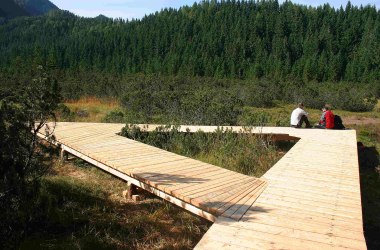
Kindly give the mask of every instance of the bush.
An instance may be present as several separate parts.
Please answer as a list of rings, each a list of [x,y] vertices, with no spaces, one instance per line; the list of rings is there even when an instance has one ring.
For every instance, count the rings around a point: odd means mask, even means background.
[[[124,123],[125,121],[125,114],[121,111],[119,111],[115,110],[117,111],[112,111],[106,114],[106,115],[102,120],[102,122],[109,123]]]
[[[69,121],[72,120],[75,115],[75,113],[71,112],[69,108],[65,105],[62,103],[60,103],[57,108],[56,113],[57,117],[65,121]]]
[[[89,112],[85,109],[81,109],[77,111],[76,114],[78,117],[88,117],[89,116]]]
[[[242,113],[242,101],[235,95],[227,91],[205,90],[198,90],[196,92],[189,94],[182,99],[181,106],[181,122],[186,124],[209,125],[236,125],[238,116]]]
[[[249,83],[241,87],[239,91],[243,101],[246,106],[260,107],[264,108],[276,106],[275,105],[274,101],[279,98],[279,94],[281,91],[281,86],[277,83],[262,80],[258,83]]]
[[[197,90],[181,92],[164,90],[165,91],[158,91],[153,93],[146,90],[133,91],[124,96],[121,101],[121,106],[127,110],[126,121],[133,123],[147,123],[156,122],[158,117],[163,118],[166,122],[170,122],[186,124],[211,125],[233,125],[237,124],[237,119],[242,110],[242,102],[232,91],[211,89],[197,89]]]
[[[53,112],[55,110],[60,99],[57,83],[50,79],[39,67],[36,77],[26,85],[4,92],[0,93],[0,208],[0,239],[5,240],[1,246],[5,248],[12,248],[16,247],[20,238],[24,235],[29,223],[34,217],[33,213],[37,210],[36,197],[38,196],[39,184],[38,180],[46,171],[50,165],[51,154],[48,154],[47,149],[37,144],[37,134],[45,125],[48,120],[56,118]]]

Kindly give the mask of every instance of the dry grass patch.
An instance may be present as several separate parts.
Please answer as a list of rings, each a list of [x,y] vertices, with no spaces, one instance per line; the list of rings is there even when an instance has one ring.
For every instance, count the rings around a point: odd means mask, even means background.
[[[116,99],[104,98],[100,99],[95,97],[83,97],[78,100],[67,100],[63,103],[70,109],[70,115],[64,118],[60,116],[60,120],[64,120],[80,122],[101,122],[107,114],[111,112],[119,109],[120,105]]]

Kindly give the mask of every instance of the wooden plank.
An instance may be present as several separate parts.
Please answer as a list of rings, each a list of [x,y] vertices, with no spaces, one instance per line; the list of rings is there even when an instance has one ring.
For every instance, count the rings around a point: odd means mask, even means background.
[[[218,209],[220,206],[220,204],[229,204],[232,206],[231,200],[232,200],[236,197],[240,196],[245,193],[248,191],[246,190],[251,190],[255,189],[258,185],[256,183],[248,182],[247,181],[247,185],[243,185],[242,188],[239,188],[231,189],[213,197],[205,197],[208,199],[196,198],[195,198],[190,201],[199,203],[202,207],[206,207],[209,208],[208,212],[216,213],[214,214],[220,215],[221,213]]]
[[[111,163],[126,162],[129,164],[137,163],[150,162],[156,161],[162,159],[185,159],[187,158],[182,156],[176,155],[169,155],[164,152],[153,152],[149,151],[141,154],[120,154],[119,157],[111,156],[104,157],[90,153],[88,155],[94,158],[96,158],[105,162]]]
[[[270,214],[262,209],[249,214],[248,218],[246,213],[245,217],[244,215],[243,223],[236,224],[230,226],[236,226],[254,230],[255,229],[252,222],[288,228],[325,234],[351,238],[359,240],[364,237],[360,233],[362,230],[362,226],[353,227],[352,223],[336,223],[329,218],[328,219],[315,216],[303,216],[293,213],[288,212],[284,213],[277,212],[275,213],[270,210]],[[250,209],[248,213],[253,210]]]
[[[257,211],[264,213],[270,211],[271,214],[281,216],[289,216],[302,218],[306,220],[311,219],[320,221],[324,223],[328,223],[337,224],[344,226],[351,226],[357,228],[362,228],[362,222],[360,219],[356,219],[345,217],[335,214],[331,214],[324,212],[326,211],[307,210],[300,208],[290,208],[286,206],[283,206],[275,204],[271,204],[261,203],[259,198],[246,214],[242,220],[245,221],[249,221],[256,216]]]
[[[232,211],[235,210],[230,218],[237,220],[240,220],[248,210],[258,198],[262,193],[265,189],[267,185],[267,183],[264,183],[264,184],[258,187],[259,188],[254,191],[256,192],[251,192],[247,197],[249,198],[242,202],[244,203],[244,204],[240,206],[236,211],[236,209],[232,207],[224,213],[223,214],[222,216],[227,216],[231,213],[228,211]],[[237,206],[235,205],[235,207],[239,207]]]
[[[229,227],[223,227],[218,224],[214,224],[210,230],[211,232],[206,233],[206,242],[216,242],[234,245],[241,247],[245,247],[251,249],[290,249],[303,250],[308,249],[312,250],[331,249],[347,250],[347,248],[331,245],[333,244],[326,244],[304,239],[292,238],[287,237],[279,235],[279,236],[271,234],[261,232],[249,231],[241,229],[233,229],[233,230]],[[196,249],[205,249],[197,247]]]
[[[299,204],[294,204],[290,202],[280,201],[275,201],[265,200],[263,203],[272,205],[285,207],[287,209],[291,210],[298,209],[313,213],[319,213],[331,215],[338,217],[338,216],[343,218],[350,219],[354,220],[358,222],[361,220],[361,214],[356,212],[354,213],[345,211],[341,211],[329,208],[320,207],[316,206]],[[260,201],[261,203],[261,198]]]
[[[323,187],[313,186],[306,187],[302,185],[296,184],[289,185],[289,183],[271,180],[270,181],[271,185],[275,185],[277,189],[278,189],[291,192],[295,190],[304,191],[305,193],[316,194],[324,195],[324,194],[332,196],[338,196],[345,199],[350,199],[354,201],[358,204],[360,204],[361,199],[360,198],[360,194],[342,190],[334,190],[336,191],[329,190]]]
[[[219,202],[229,198],[237,195],[253,186],[258,185],[258,183],[262,183],[257,179],[253,181],[250,179],[248,179],[243,182],[240,182],[238,186],[236,183],[233,183],[232,186],[228,186],[224,188],[219,190],[219,192],[214,192],[206,193],[202,195],[199,195],[193,199],[198,199],[203,201],[209,203],[217,201]]]
[[[172,163],[165,163],[153,165],[149,165],[149,164],[143,166],[139,166],[135,168],[131,169],[131,171],[137,174],[146,174],[152,181],[156,181],[156,175],[159,180],[161,174],[162,175],[168,175],[173,174],[173,173],[183,175],[187,170],[191,171],[191,168],[202,168],[202,166],[207,166],[207,165],[201,162],[194,161],[190,159],[186,159],[182,161],[176,161]]]
[[[211,206],[216,208],[217,214],[222,214],[231,207],[238,203],[239,202],[247,196],[252,192],[259,190],[260,185],[264,185],[264,182],[259,185],[255,185],[243,192],[236,196],[232,197],[232,199],[226,199],[221,202],[213,204],[210,204]],[[248,207],[247,210],[249,209]]]
[[[178,165],[179,163],[187,161],[187,159],[180,159],[182,158],[176,159],[167,159],[163,158],[163,159],[152,162],[135,162],[131,163],[125,162],[116,162],[114,163],[109,161],[105,161],[106,164],[113,167],[117,169],[134,169],[140,167],[142,167],[148,165],[153,167],[157,167],[166,166],[170,164]]]
[[[158,186],[162,185],[162,179],[156,179],[148,178],[144,175],[140,175],[140,174],[136,176],[138,177],[142,176],[142,179],[152,184],[150,185]],[[178,190],[179,187],[177,185],[174,189],[174,187],[169,187],[170,191],[170,193],[175,194],[179,197],[183,199],[187,198],[183,194],[182,189],[182,187],[180,191],[176,193],[175,191]],[[195,185],[199,187],[200,186],[204,187],[206,185],[208,188],[210,184],[207,182],[188,182],[184,184],[192,184],[190,185],[186,185],[189,187],[191,186],[191,188]],[[218,183],[214,185],[217,185],[221,182],[218,182],[217,182],[218,180],[220,180],[225,177],[221,177],[221,175],[218,175],[220,178],[215,181],[216,180],[211,180],[215,182],[212,183]],[[226,176],[226,174],[223,174],[223,176]]]
[[[274,241],[275,244],[280,243],[285,246],[287,245],[286,249],[292,249],[294,243],[296,242],[298,247],[299,246],[307,247],[304,249],[310,249],[310,246],[315,246],[331,248],[352,249],[365,249],[365,243],[363,242],[345,238],[333,237],[320,234],[294,230],[283,228],[277,228],[272,226],[268,226],[257,223],[253,223],[258,229],[253,232],[255,232],[253,235],[252,231],[244,228],[239,228],[235,227],[234,230],[233,236],[243,240],[244,238],[244,246],[249,247],[249,239],[256,239]],[[220,233],[231,232],[231,226],[239,223],[230,223],[226,226],[218,223],[216,229],[217,232]]]
[[[204,190],[204,188],[208,189],[225,185],[232,182],[232,183],[236,183],[237,180],[231,177],[231,173],[227,172],[222,172],[221,174],[213,177],[209,182],[198,185],[195,187],[191,186],[183,187],[179,187],[172,191],[180,191],[182,195],[186,195],[187,196],[191,194],[197,193],[200,190]]]
[[[240,186],[242,184],[247,181],[258,184],[260,181],[255,178],[251,178],[247,176],[247,177],[240,178],[242,177],[235,178],[237,177],[233,178],[229,177],[226,181],[222,181],[218,182],[215,186],[213,185],[209,185],[204,189],[200,189],[190,190],[187,192],[183,192],[182,194],[195,199],[208,194],[212,194],[214,192],[218,193],[218,192],[222,191],[226,188],[230,188],[232,189],[237,186],[237,180]]]
[[[343,175],[340,175],[340,179],[336,178],[336,176],[316,175],[315,173],[309,173],[310,176],[304,175],[304,173],[294,173],[294,171],[288,171],[286,175],[284,175],[284,172],[280,173],[273,173],[273,172],[269,175],[265,176],[268,178],[277,178],[281,179],[282,178],[293,179],[309,181],[310,180],[316,182],[328,182],[328,183],[341,185],[343,184],[346,186],[356,186],[357,184],[358,178],[352,178],[344,176],[344,179],[342,179]]]
[[[294,204],[300,205],[311,206],[315,206],[323,208],[332,209],[337,209],[337,211],[341,211],[345,212],[350,213],[350,211],[360,211],[361,205],[357,203],[357,206],[346,206],[340,205],[342,206],[338,207],[336,205],[339,201],[339,199],[332,199],[328,202],[310,198],[311,199],[304,199],[303,197],[297,198],[293,198],[297,196],[285,196],[273,195],[266,192],[263,196],[261,200],[263,202],[267,201],[265,200],[284,202],[290,202]]]
[[[181,195],[183,189],[190,188],[196,188],[198,185],[198,183],[173,183],[169,185],[166,184],[168,183],[162,183],[158,180],[153,179],[156,183],[158,186],[164,185],[164,190],[175,195]],[[206,172],[199,173],[199,174],[194,176],[205,179],[205,181],[220,178],[220,176],[228,175],[229,174],[214,168],[212,171],[212,169]],[[153,177],[149,177],[150,179],[154,178],[154,175]]]
[[[170,192],[170,190],[166,188],[167,184],[171,189],[175,189],[178,186],[182,184],[187,184],[192,183],[196,185],[200,182],[204,182],[209,181],[208,176],[212,176],[216,175],[218,171],[214,167],[210,167],[207,165],[199,163],[195,163],[194,165],[190,164],[182,168],[178,168],[167,169],[155,174],[149,175],[149,177],[145,176],[145,178],[149,178],[149,180],[153,182],[157,185],[162,187],[164,191]],[[201,181],[189,182],[183,181],[183,178],[188,178],[192,179],[193,178],[199,180],[203,180]],[[202,174],[197,175],[196,173],[202,171]]]
[[[311,193],[307,191],[303,192],[301,191],[303,190],[293,190],[275,189],[271,188],[266,191],[266,197],[274,196],[283,197],[295,197],[302,198],[302,200],[313,201],[319,201],[325,203],[332,203],[336,205],[339,204],[340,206],[347,207],[355,209],[360,209],[361,211],[361,204],[357,202],[359,200],[353,200],[347,197],[341,197],[339,193],[337,193],[333,194],[324,192],[325,193]]]
[[[158,171],[158,172],[163,170],[163,168],[168,169],[175,168],[173,169],[178,169],[181,163],[182,164],[190,164],[194,165],[198,163],[192,161],[188,159],[176,159],[174,160],[163,160],[159,162],[149,163],[144,162],[142,163],[133,163],[129,164],[124,162],[116,164],[108,164],[115,166],[115,168],[119,170],[119,171],[126,172],[124,171],[132,172],[137,174],[141,174],[154,171]]]

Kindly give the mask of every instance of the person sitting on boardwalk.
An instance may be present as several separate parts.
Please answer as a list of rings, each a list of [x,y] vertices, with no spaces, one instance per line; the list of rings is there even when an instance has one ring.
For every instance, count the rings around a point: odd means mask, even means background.
[[[317,124],[313,127],[318,128],[325,129],[326,127],[326,109],[324,106],[322,109],[322,114],[318,123],[319,124]]]
[[[291,115],[291,122],[290,120],[291,127],[300,128],[301,128],[303,123],[305,123],[307,129],[312,127],[309,122],[308,117],[307,119],[308,114],[304,109],[304,105],[303,103],[299,103],[298,106],[298,108],[294,109]]]
[[[323,108],[326,110],[325,113],[325,128],[328,129],[334,129],[334,116],[333,112],[332,112],[330,107],[327,105]]]
[[[319,122],[318,125],[314,126],[317,128],[326,129],[334,129],[334,115],[329,105],[325,105],[322,109],[322,114]]]

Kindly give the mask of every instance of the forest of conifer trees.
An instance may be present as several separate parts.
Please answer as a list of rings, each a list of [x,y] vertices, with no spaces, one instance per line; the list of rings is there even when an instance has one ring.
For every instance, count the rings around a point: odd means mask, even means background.
[[[355,101],[339,100],[337,107],[357,111],[371,109],[380,94],[380,12],[372,6],[359,7],[349,4],[344,8],[335,9],[327,4],[316,8],[295,4],[288,1],[281,4],[276,1],[246,1],[225,0],[221,1],[205,1],[178,9],[166,9],[136,20],[111,19],[104,16],[93,18],[80,18],[66,11],[53,11],[44,16],[17,18],[0,25],[0,86],[21,80],[29,73],[30,65],[42,65],[61,81],[64,98],[77,98],[82,95],[111,96],[122,97],[129,89],[142,88],[152,85],[157,92],[163,89],[192,91],[201,87],[221,86],[225,89],[232,89],[246,105],[270,106],[275,98],[292,103],[303,99],[310,100],[312,106],[318,106],[333,99],[340,98],[338,93],[347,93]],[[248,96],[238,89],[246,89],[252,92]],[[332,88],[336,91],[333,96],[328,91]],[[145,83],[146,77],[155,79]]]
[[[375,7],[354,7],[349,2],[345,9],[335,9],[327,5],[316,8],[307,7],[287,2],[280,4],[276,1],[255,2],[251,1],[210,1],[179,9],[165,9],[158,13],[146,16],[141,20],[125,21],[121,19],[111,19],[101,16],[97,18],[79,18],[67,12],[56,11],[42,17],[24,18],[10,21],[0,27],[2,68],[17,64],[21,60],[29,63],[35,60],[50,66],[56,66],[62,69],[86,69],[117,73],[159,73],[170,75],[202,76],[240,78],[244,79],[265,77],[288,78],[322,81],[364,81],[379,80],[380,30],[380,14]]]

